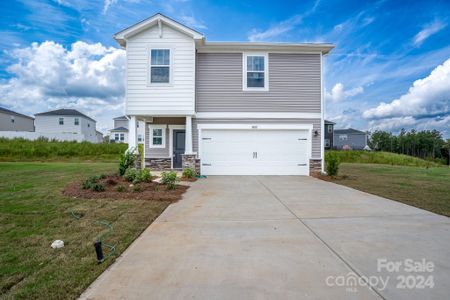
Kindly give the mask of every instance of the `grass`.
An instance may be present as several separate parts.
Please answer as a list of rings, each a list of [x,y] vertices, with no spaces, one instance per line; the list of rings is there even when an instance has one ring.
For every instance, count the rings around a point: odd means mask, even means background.
[[[117,170],[117,164],[102,163],[0,163],[0,299],[70,299],[77,298],[97,276],[101,274],[114,260],[170,203],[165,202],[134,200],[119,200],[75,199],[62,196],[61,191],[68,182],[96,174],[113,172]],[[93,245],[93,241],[101,234],[107,233],[105,226],[95,223],[104,220],[112,224],[113,230],[103,238],[103,242],[117,245],[117,251],[102,264],[97,264]],[[64,241],[66,247],[56,250],[50,248],[51,242],[59,238]],[[79,220],[71,216],[71,211],[82,216]]]
[[[450,216],[450,167],[436,167],[428,168],[409,166],[399,166],[368,164],[356,164],[344,163],[340,165],[339,177],[326,180],[328,180],[363,191],[427,210],[441,215]]]
[[[127,144],[113,144],[103,143],[95,144],[87,142],[66,142],[50,141],[43,139],[32,141],[19,138],[13,139],[0,138],[0,161],[67,161],[71,162],[88,161],[101,161],[108,162],[117,161],[120,156],[127,148]]]
[[[325,153],[331,154],[335,154],[339,158],[340,162],[351,163],[358,163],[381,164],[395,165],[406,166],[429,167],[434,167],[441,166],[442,164],[406,155],[387,152],[376,151],[355,151],[357,150],[349,151],[342,151],[330,150]]]

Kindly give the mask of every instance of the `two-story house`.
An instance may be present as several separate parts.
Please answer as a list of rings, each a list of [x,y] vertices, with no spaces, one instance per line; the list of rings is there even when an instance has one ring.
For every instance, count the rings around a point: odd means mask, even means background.
[[[51,111],[35,114],[35,131],[44,136],[54,137],[56,139],[60,139],[58,134],[67,135],[72,135],[75,140],[92,142],[93,143],[97,143],[98,141],[96,129],[96,121],[84,114],[74,109],[59,109]]]
[[[334,130],[334,140],[333,149],[342,150],[363,150],[367,146],[368,140],[368,136],[367,132],[362,131],[351,128],[346,129],[338,129]]]
[[[325,128],[324,137],[324,146],[326,150],[333,149],[334,141],[334,125],[337,124],[333,122],[328,120],[324,120],[324,130]]]
[[[0,131],[23,131],[30,132],[34,131],[34,118],[2,107],[0,107]]]
[[[113,118],[113,125],[114,123],[113,129],[109,130],[110,135],[109,136],[111,142],[120,143],[128,143],[129,123],[129,119],[125,116],[121,116],[119,117]],[[145,128],[145,123],[142,121],[136,121],[136,135],[137,141],[140,145],[144,142]]]
[[[115,34],[114,39],[126,50],[127,61],[125,112],[130,120],[130,128],[134,128],[137,121],[145,121],[144,153],[147,166],[154,169],[177,168],[197,166],[198,171],[205,175],[308,175],[312,171],[323,171],[324,144],[323,93],[323,58],[334,46],[330,44],[309,43],[305,44],[232,42],[206,42],[204,35],[161,14],[157,14]],[[129,148],[137,146],[136,130],[129,130]]]

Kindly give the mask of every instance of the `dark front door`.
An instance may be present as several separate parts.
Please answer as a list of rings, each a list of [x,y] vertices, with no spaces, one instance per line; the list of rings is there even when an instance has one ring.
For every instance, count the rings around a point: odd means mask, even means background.
[[[185,150],[185,130],[173,130],[173,168],[181,168],[182,166],[182,159],[181,154],[184,154]]]

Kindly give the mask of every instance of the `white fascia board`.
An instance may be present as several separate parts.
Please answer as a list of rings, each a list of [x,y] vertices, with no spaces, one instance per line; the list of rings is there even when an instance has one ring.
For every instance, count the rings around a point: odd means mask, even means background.
[[[198,124],[197,127],[199,130],[216,129],[243,130],[306,130],[313,131],[313,124]]]
[[[241,42],[205,42],[197,44],[197,51],[200,53],[208,53],[231,52],[256,51],[265,51],[285,53],[293,53],[328,54],[335,46],[331,44],[300,44],[278,43],[263,43]]]
[[[318,119],[322,118],[322,113],[294,113],[284,112],[272,113],[250,112],[197,112],[195,115],[196,118],[203,119],[221,119],[219,118],[227,119],[256,118],[254,119],[262,118],[285,119]]]
[[[195,111],[191,110],[172,110],[162,111],[142,110],[131,110],[127,109],[126,114],[127,115],[149,116],[154,117],[159,117],[157,116],[164,117],[171,117],[169,116],[175,117],[179,117],[189,115],[195,115]]]

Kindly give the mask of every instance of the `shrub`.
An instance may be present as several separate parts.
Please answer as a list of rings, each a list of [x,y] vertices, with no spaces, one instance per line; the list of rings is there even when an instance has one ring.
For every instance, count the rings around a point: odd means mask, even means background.
[[[128,151],[127,151],[121,155],[119,163],[119,175],[122,176],[125,174],[126,170],[134,165],[136,159],[136,155],[134,154],[132,150]]]
[[[141,186],[139,185],[134,185],[133,188],[133,192],[141,192]]]
[[[141,182],[147,182],[151,181],[151,177],[152,178],[150,170],[146,168],[140,170],[139,178]]]
[[[93,185],[91,189],[93,190],[91,191],[100,192],[101,192],[105,190],[104,186],[101,184],[97,183]]]
[[[100,176],[89,176],[82,184],[82,188],[85,189],[92,189],[95,184],[101,179]]]
[[[167,186],[165,187],[169,190],[175,189],[176,186],[177,176],[176,172],[172,171],[170,172],[163,172],[161,175],[161,183]]]
[[[195,169],[189,168],[185,168],[183,171],[182,176],[186,178],[194,178],[196,174],[197,173],[193,170]]]
[[[126,187],[122,185],[120,185],[116,187],[116,191],[121,192],[125,192],[126,191]]]
[[[327,153],[325,160],[326,164],[326,169],[327,175],[331,176],[335,176],[338,174],[339,166],[339,159],[336,154],[331,153]]]
[[[139,176],[139,170],[138,170],[135,168],[128,168],[124,174],[124,178],[128,181],[130,182],[134,182]]]

